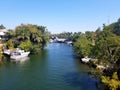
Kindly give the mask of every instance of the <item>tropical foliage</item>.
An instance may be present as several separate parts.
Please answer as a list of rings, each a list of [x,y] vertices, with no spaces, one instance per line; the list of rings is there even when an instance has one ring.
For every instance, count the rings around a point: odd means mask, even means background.
[[[78,55],[87,56],[85,55],[89,56],[90,56],[90,55],[95,57],[102,61],[109,61],[111,63],[116,63],[120,58],[120,37],[118,33],[117,33],[119,30],[119,28],[116,29],[117,32],[115,33],[113,28],[119,27],[119,24],[118,24],[120,20],[117,20],[119,21],[108,26],[105,26],[105,24],[103,30],[98,29],[94,32],[90,32],[90,31],[85,32],[85,34],[81,34],[74,44],[74,49],[75,51]],[[84,53],[83,53],[80,51],[84,51]],[[84,37],[82,36],[84,35]]]
[[[103,83],[111,90],[117,90],[119,88],[120,90],[120,82],[118,78],[117,72],[114,72],[112,76],[113,77],[106,76],[102,76],[101,79],[102,83]]]
[[[74,49],[76,52],[76,54],[80,57],[85,57],[89,56],[91,51],[91,47],[92,43],[88,40],[86,36],[84,34],[82,35],[78,38],[74,44]]]
[[[16,48],[18,47],[27,51],[31,51],[31,53],[39,52],[40,50],[44,48],[45,44],[46,46],[49,41],[49,33],[46,28],[47,27],[41,26],[40,26],[29,24],[25,25],[23,24],[19,26],[17,26],[15,30],[8,30],[10,31],[6,33],[6,37],[8,37],[7,42],[6,44],[7,48]]]
[[[76,38],[77,40],[82,33],[80,32],[73,32],[75,33],[69,32],[63,32],[59,34],[53,34],[52,36],[60,38],[64,38],[71,41],[75,42],[76,40]]]
[[[1,29],[5,29],[5,25],[4,27],[1,23],[0,28]]]
[[[120,88],[120,78],[118,78],[118,74],[120,77],[120,19],[118,19],[118,21],[107,26],[104,23],[103,28],[103,30],[102,31],[99,27],[95,32],[85,32],[85,33],[80,35],[78,39],[74,42],[74,50],[79,57],[84,57],[88,56],[92,57],[97,58],[98,61],[95,63],[100,64],[104,66],[107,67],[104,71],[103,69],[104,74],[105,75],[101,77],[102,83],[103,83],[111,90],[115,90],[119,88]]]

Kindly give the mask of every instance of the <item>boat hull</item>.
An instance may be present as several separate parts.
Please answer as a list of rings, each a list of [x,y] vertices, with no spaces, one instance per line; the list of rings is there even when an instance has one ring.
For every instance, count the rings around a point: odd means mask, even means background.
[[[11,54],[10,59],[15,60],[21,59],[28,56],[30,52],[25,52],[23,53],[19,54],[21,55],[12,55]]]

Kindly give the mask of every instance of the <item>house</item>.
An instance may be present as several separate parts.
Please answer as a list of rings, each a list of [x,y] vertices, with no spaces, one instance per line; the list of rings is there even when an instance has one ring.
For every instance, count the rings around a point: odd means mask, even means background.
[[[0,39],[5,38],[5,33],[9,31],[6,29],[0,29]]]

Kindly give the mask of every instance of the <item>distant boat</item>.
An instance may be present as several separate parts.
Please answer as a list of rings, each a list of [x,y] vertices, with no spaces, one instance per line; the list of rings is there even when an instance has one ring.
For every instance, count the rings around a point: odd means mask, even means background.
[[[10,55],[13,50],[12,50],[8,49],[10,50],[5,50],[2,52],[6,55],[10,56]]]
[[[66,41],[66,45],[67,44],[71,46],[73,45],[73,42],[71,41]]]
[[[90,58],[85,57],[85,58],[80,59],[83,61],[81,62],[87,63],[92,59]]]
[[[16,51],[11,53],[10,58],[11,59],[16,60],[21,59],[27,57],[30,53],[31,52],[26,52],[23,50],[16,50]]]
[[[63,43],[67,40],[64,38],[56,38],[56,42],[61,43]]]
[[[54,40],[50,39],[50,43],[53,43]]]

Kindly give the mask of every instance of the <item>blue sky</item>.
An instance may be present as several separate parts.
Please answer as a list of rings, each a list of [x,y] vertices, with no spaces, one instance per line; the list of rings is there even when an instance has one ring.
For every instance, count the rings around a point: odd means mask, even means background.
[[[0,11],[0,24],[2,24],[8,28],[10,28],[14,29],[14,28],[22,23],[27,24],[33,24],[42,25],[46,26],[49,31],[53,33],[58,33],[66,31],[71,32],[76,32],[81,31],[79,32],[91,31],[95,31],[98,27],[102,27],[102,25],[103,23],[108,24],[117,21],[118,18],[120,18],[120,0],[1,0]]]

